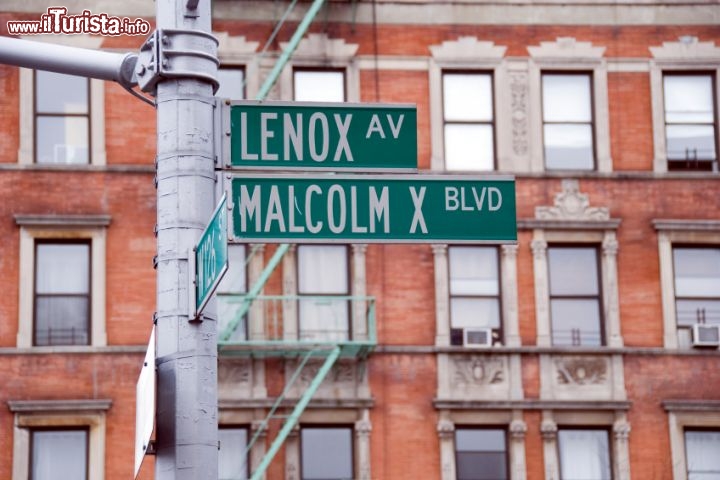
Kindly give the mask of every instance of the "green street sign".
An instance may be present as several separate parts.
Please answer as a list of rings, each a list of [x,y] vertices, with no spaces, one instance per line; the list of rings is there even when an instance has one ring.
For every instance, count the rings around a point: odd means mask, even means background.
[[[225,122],[229,122],[230,144],[224,151],[225,164],[228,168],[331,170],[366,171],[399,171],[414,172],[417,168],[417,114],[415,106],[402,105],[329,103],[236,101],[229,104],[229,120],[226,113]]]
[[[514,178],[501,176],[486,177],[413,175],[376,176],[362,175],[295,176],[283,175],[235,175],[228,176],[227,193],[231,200],[230,242],[333,243],[514,243],[517,239],[515,192]]]
[[[195,303],[196,315],[200,314],[227,270],[228,266],[227,235],[228,231],[227,226],[228,219],[227,210],[227,198],[225,194],[216,208],[194,251],[195,263]]]

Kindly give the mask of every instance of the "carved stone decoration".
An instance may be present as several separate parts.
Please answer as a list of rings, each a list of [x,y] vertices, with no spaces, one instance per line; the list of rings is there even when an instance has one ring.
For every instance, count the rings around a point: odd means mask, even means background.
[[[697,37],[691,36],[682,36],[675,42],[663,42],[662,47],[650,47],[649,49],[653,57],[658,60],[666,60],[671,61],[680,60],[685,62],[689,59],[697,61],[716,61],[720,60],[720,47],[718,47],[712,42],[700,42]]]
[[[527,426],[524,421],[519,419],[514,419],[510,424],[510,429],[509,427],[511,438],[517,440],[523,440],[527,431]]]
[[[447,419],[442,419],[437,423],[437,428],[438,436],[442,439],[450,439],[454,438],[455,427],[453,422]]]
[[[252,55],[256,52],[260,42],[247,41],[245,36],[231,36],[226,32],[216,32],[214,34],[218,40],[218,56],[222,58],[225,57],[230,58],[234,57]]]
[[[454,366],[454,376],[453,381],[456,386],[475,385],[487,385],[503,383],[507,376],[505,372],[505,364],[501,358],[490,356],[476,356],[456,356],[452,359]]]
[[[346,43],[344,39],[330,39],[326,34],[310,33],[303,39],[299,43],[293,55],[293,59],[311,58],[312,59],[324,58],[333,60],[346,62],[351,60],[357,52],[359,45]],[[281,50],[286,51],[288,42],[280,42]]]
[[[231,360],[223,359],[218,363],[218,397],[226,399],[234,399],[251,396],[252,368],[252,361],[248,359],[235,359]]]
[[[544,260],[546,257],[547,248],[548,246],[546,241],[541,239],[536,239],[531,242],[531,247],[533,254],[534,259],[539,260]]]
[[[528,97],[529,93],[528,76],[527,72],[516,72],[510,74],[511,113],[512,133],[512,142],[513,152],[517,155],[526,155],[529,149],[528,130]]]
[[[628,440],[631,429],[630,424],[626,421],[622,420],[620,421],[616,421],[613,426],[613,432],[616,440]]]
[[[588,385],[594,385],[603,384],[607,382],[608,371],[609,367],[606,359],[597,357],[567,357],[555,359],[557,378],[559,384]]]
[[[429,48],[434,59],[441,61],[445,59],[455,61],[463,60],[476,62],[479,60],[499,60],[503,58],[508,47],[502,46],[497,46],[491,41],[479,41],[475,36],[464,36],[455,41],[445,41],[440,45],[430,46]]]
[[[531,46],[527,48],[531,57],[545,59],[575,59],[579,58],[588,59],[601,59],[605,51],[605,47],[594,47],[591,42],[578,42],[574,37],[559,37],[553,42],[541,42],[539,46]]]
[[[566,179],[562,181],[562,191],[555,196],[554,207],[542,206],[536,207],[535,216],[537,220],[571,220],[602,221],[609,220],[609,210],[605,207],[589,207],[588,195],[580,193],[578,180],[574,179]]]
[[[554,421],[550,420],[543,420],[540,428],[541,434],[544,440],[548,441],[556,439],[558,430],[557,425]]]

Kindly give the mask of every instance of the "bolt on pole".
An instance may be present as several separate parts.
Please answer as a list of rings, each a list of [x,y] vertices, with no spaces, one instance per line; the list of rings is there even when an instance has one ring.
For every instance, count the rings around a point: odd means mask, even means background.
[[[194,321],[188,307],[189,284],[189,253],[196,244],[215,206],[215,192],[213,129],[214,91],[217,85],[217,42],[211,34],[211,1],[157,0],[156,15],[157,31],[148,42],[149,60],[145,63],[141,54],[136,70],[140,84],[155,92],[157,109],[157,311],[156,315],[157,357],[156,459],[154,476],[158,480],[217,480],[218,471],[217,393],[217,340],[216,311],[213,301],[205,308],[203,321]],[[154,75],[151,82],[142,79]]]

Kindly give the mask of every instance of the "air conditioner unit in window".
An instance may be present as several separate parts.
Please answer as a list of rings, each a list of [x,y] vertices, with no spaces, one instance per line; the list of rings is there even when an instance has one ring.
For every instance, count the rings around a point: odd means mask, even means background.
[[[466,347],[490,347],[493,343],[493,333],[491,328],[465,328],[463,332],[463,345]]]
[[[695,324],[692,328],[692,341],[694,347],[716,347],[720,346],[720,325],[712,324]]]

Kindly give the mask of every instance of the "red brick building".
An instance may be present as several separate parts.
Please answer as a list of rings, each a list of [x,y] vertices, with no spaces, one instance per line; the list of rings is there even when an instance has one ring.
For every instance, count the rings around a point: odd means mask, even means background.
[[[360,479],[720,479],[720,182],[718,161],[720,94],[720,6],[715,1],[419,2],[329,1],[316,18],[267,98],[417,104],[418,166],[422,174],[512,175],[516,178],[518,245],[291,245],[247,315],[236,319],[236,300],[254,284],[277,246],[231,245],[231,274],[220,288],[220,331],[239,321],[219,355],[220,476],[243,479],[259,465],[282,422],[261,423],[303,357],[249,355],[247,346],[282,338],[289,347],[298,340],[332,343],[378,340],[372,353],[338,360],[268,470],[267,479],[355,478]],[[151,330],[155,299],[155,192],[154,185],[155,119],[153,109],[113,84],[2,66],[0,70],[0,239],[0,479],[57,478],[120,479],[133,475],[135,384]],[[215,0],[213,9],[222,67],[220,96],[253,98],[309,5],[300,1],[275,40],[265,46],[289,2]],[[138,36],[38,36],[30,39],[118,51],[136,51],[143,39]],[[7,36],[7,20],[36,20],[51,5],[44,1],[10,1],[0,6],[0,30]],[[133,18],[154,18],[153,3],[88,2],[77,7]],[[288,392],[280,411],[287,411],[312,381],[320,365],[311,359]],[[141,478],[153,478],[151,456],[141,469]]]

